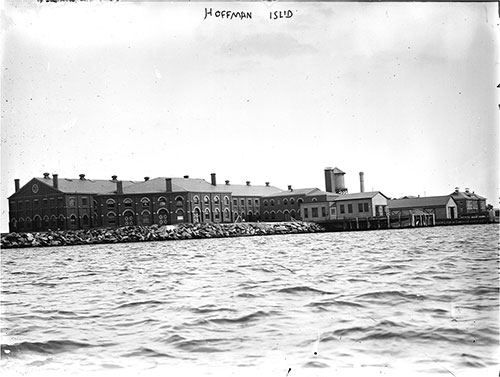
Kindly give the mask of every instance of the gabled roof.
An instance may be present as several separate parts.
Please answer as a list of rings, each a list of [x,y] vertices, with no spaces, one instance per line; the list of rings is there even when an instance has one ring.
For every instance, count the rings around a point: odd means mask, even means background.
[[[300,188],[302,189],[284,190],[280,191],[273,194],[266,195],[266,197],[278,197],[289,196],[312,195],[324,193],[320,189],[316,188]]]
[[[450,200],[450,196],[433,196],[431,197],[421,197],[401,199],[388,200],[388,207],[392,209],[403,208],[414,208],[433,207],[437,207],[446,206]]]
[[[58,178],[58,188],[56,189],[64,193],[85,194],[102,194],[107,193],[116,189],[116,181],[108,180],[98,180],[74,178]],[[36,180],[53,188],[53,178],[43,178],[35,177]],[[132,185],[136,182],[130,181],[122,181],[124,188]]]
[[[457,192],[459,193],[454,192],[449,195],[455,199],[461,200],[462,199],[487,199],[483,197],[472,192],[466,193],[468,192]]]
[[[282,189],[273,186],[255,185],[239,185],[230,184],[226,185],[223,185],[224,189],[230,190],[233,196],[264,196],[272,194],[283,191]]]
[[[390,199],[389,198],[379,191],[372,191],[370,192],[366,192],[347,194],[342,194],[337,197],[336,200],[337,201],[355,200],[362,199],[371,199],[377,195],[379,194],[386,198],[386,199]]]
[[[336,167],[333,169],[333,173],[336,174],[344,174],[346,173]]]
[[[171,178],[172,182],[172,192],[204,192],[231,193],[224,185],[217,185],[215,186],[203,179],[193,178]],[[123,189],[124,194],[158,193],[166,193],[166,177],[159,177],[138,183],[137,183],[132,186],[129,186]]]

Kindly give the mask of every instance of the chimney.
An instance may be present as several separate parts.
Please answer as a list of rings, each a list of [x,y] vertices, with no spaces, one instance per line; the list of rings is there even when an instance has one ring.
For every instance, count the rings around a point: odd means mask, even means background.
[[[265,182],[266,187],[269,187],[270,183],[271,182]]]
[[[81,174],[79,175],[80,179],[81,180],[85,180],[85,174]]]
[[[172,192],[172,180],[171,178],[167,178],[165,179],[166,183],[166,192]]]
[[[469,188],[465,188],[465,193],[467,194],[471,193],[470,192]]]
[[[53,187],[56,189],[58,189],[58,174],[53,174]]]
[[[13,180],[15,181],[15,192],[18,192],[20,188],[20,180],[18,179]]]
[[[246,185],[249,186],[250,186],[250,181],[246,181]]]
[[[145,178],[144,176],[144,180],[145,182],[149,181],[150,177],[146,176]]]
[[[459,193],[459,187],[455,187],[455,189],[454,193],[457,194]]]
[[[288,185],[288,189],[289,191],[293,191],[292,186],[293,185]]]
[[[182,178],[187,179],[189,178],[189,175],[183,175],[185,176]]]
[[[51,174],[47,173],[43,173],[44,179],[49,179],[49,175]]]
[[[118,195],[122,195],[123,193],[123,182],[121,181],[116,181],[116,190]]]
[[[227,179],[225,182],[226,185],[229,185],[230,183],[229,179],[228,181]]]
[[[216,173],[211,173],[211,185],[216,186]]]
[[[360,172],[359,174],[360,180],[360,192],[363,193],[364,191],[364,172]]]
[[[333,170],[331,167],[327,167],[324,169],[325,177],[325,190],[328,192],[334,192],[334,179]]]
[[[116,181],[117,179],[117,175],[112,175],[112,181]]]

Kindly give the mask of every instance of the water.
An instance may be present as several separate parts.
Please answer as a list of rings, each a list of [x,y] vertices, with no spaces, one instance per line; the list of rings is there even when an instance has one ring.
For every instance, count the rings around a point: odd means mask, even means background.
[[[364,375],[498,375],[499,317],[498,225],[479,225],[384,231],[314,234],[27,249],[2,250],[2,350],[1,371],[10,375],[128,374],[140,375],[177,375],[193,372],[197,375],[268,375],[288,377],[307,375],[350,375],[360,371]]]

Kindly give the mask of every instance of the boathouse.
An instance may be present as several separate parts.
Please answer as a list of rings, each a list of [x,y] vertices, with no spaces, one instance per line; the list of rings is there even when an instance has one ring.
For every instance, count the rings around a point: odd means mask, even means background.
[[[431,196],[429,197],[415,197],[389,200],[388,205],[391,216],[401,216],[405,217],[418,210],[425,214],[434,214],[436,220],[449,219],[454,219],[458,217],[457,205],[454,199],[449,196]]]

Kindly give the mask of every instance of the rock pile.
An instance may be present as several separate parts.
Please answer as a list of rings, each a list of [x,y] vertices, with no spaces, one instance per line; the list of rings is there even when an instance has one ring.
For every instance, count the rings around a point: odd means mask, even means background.
[[[51,231],[36,233],[17,233],[1,234],[1,248],[38,247],[74,245],[150,241],[159,240],[174,240],[231,237],[267,235],[320,232],[324,230],[319,224],[304,222],[282,222],[280,223],[215,223],[184,224],[160,226],[156,225],[148,226],[129,226],[113,229],[99,229],[59,231]]]

